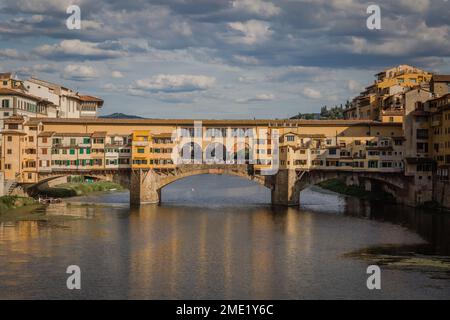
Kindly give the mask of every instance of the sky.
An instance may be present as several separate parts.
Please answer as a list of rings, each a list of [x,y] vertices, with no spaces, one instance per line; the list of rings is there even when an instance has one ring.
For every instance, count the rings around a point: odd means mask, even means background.
[[[101,114],[119,112],[151,118],[248,119],[287,118],[302,112],[319,112],[321,107],[345,103],[374,81],[374,73],[399,64],[408,64],[438,73],[450,73],[450,0],[386,0],[380,1],[340,0],[129,0],[0,0],[0,72],[15,71],[22,80],[31,75],[67,86],[83,93],[98,96],[106,100]],[[81,12],[81,30],[71,30],[65,25],[69,15],[65,12],[70,5],[78,5]],[[370,15],[366,10],[372,4],[379,5],[381,12],[381,29],[369,30],[366,22]]]

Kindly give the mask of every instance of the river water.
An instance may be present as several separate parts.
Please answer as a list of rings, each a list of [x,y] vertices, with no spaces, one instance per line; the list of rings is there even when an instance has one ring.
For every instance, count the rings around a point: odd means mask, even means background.
[[[271,208],[269,191],[260,186],[239,178],[223,176],[196,176],[181,180],[165,188],[162,194],[163,204],[159,206],[151,205],[129,208],[127,191],[68,199],[66,203],[51,206],[38,212],[52,218],[33,221],[0,222],[0,299],[22,298],[27,299],[303,299],[450,299],[450,214],[428,212],[397,206],[369,203],[354,199],[349,199],[314,187],[301,193],[301,208]],[[81,269],[81,290],[68,290],[66,286],[66,267],[77,264]],[[366,285],[368,265],[377,264],[381,269],[381,290],[369,290]]]

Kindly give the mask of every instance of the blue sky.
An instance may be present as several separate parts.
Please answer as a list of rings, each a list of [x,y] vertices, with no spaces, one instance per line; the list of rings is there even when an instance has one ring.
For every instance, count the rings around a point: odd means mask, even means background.
[[[60,83],[83,92],[102,97],[106,101],[102,113],[120,112],[154,118],[283,118],[302,112],[316,112],[323,106],[344,103],[373,81],[375,73],[391,66],[404,63],[441,73],[450,73],[450,2],[445,0],[403,0],[374,2],[354,0],[156,0],[152,1],[86,0],[0,0],[0,71],[16,71],[22,79],[32,75],[48,80]],[[68,30],[66,26],[66,8],[72,4],[78,4],[81,10],[82,30]],[[381,7],[382,30],[370,30],[366,28],[367,8],[372,3]]]

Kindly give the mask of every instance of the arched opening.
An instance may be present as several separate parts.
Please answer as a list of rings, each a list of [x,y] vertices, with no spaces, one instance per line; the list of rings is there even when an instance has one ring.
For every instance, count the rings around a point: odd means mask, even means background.
[[[401,192],[400,188],[388,182],[374,178],[364,177],[356,177],[352,175],[339,175],[335,176],[323,177],[319,179],[309,178],[301,179],[297,182],[295,187],[300,197],[300,202],[302,206],[313,205],[318,205],[322,210],[328,206],[334,208],[329,211],[336,211],[341,212],[347,209],[348,200],[354,201],[359,200],[378,201],[394,203],[397,195]],[[302,200],[305,194],[307,199],[311,200],[310,202]]]
[[[198,144],[194,142],[190,142],[183,145],[182,150],[181,148],[180,154],[181,160],[183,164],[187,164],[202,163],[203,159],[203,154],[202,147]]]
[[[221,143],[216,142],[208,145],[206,148],[204,156],[205,162],[208,164],[222,164],[226,162],[227,158],[227,150],[225,146]]]
[[[174,181],[162,187],[159,193],[161,202],[167,204],[177,204],[203,207],[204,206],[217,207],[239,205],[266,205],[271,203],[271,191],[267,188],[259,183],[244,177],[240,176],[225,174],[217,174],[199,173],[201,174],[190,175]]]
[[[28,193],[32,196],[38,197],[63,198],[89,194],[94,192],[113,191],[126,191],[129,187],[129,181],[127,181],[126,176],[115,175],[111,177],[101,176],[103,175],[98,176],[90,174],[70,175],[61,174],[42,179],[37,183],[28,187]]]
[[[234,162],[234,163],[241,164],[250,164],[252,160],[253,156],[252,151],[248,143],[240,142],[241,143],[236,143],[233,147],[233,151],[232,158]]]

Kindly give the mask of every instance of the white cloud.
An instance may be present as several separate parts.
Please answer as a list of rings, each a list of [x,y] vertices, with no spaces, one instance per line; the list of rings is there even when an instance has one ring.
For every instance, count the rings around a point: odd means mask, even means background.
[[[49,58],[68,57],[74,57],[96,59],[116,58],[125,56],[126,54],[123,50],[120,43],[116,42],[104,42],[100,43],[88,42],[77,40],[62,40],[59,44],[49,45],[43,45],[34,49],[33,52],[43,57]]]
[[[17,59],[23,57],[23,55],[19,54],[18,50],[12,49],[7,48],[7,49],[0,50],[0,57],[2,57],[12,59]]]
[[[428,10],[430,6],[430,0],[397,0],[399,5],[405,10],[409,10],[411,12],[419,13],[424,12]],[[444,2],[448,0],[443,0]]]
[[[216,78],[202,75],[173,74],[158,74],[158,75],[151,77],[153,78],[137,80],[132,87],[132,89],[145,91],[156,92],[181,92],[200,91],[208,89],[213,86]]]
[[[265,94],[260,94],[254,97],[241,99],[237,99],[236,102],[241,103],[263,102],[266,102],[271,101],[275,99],[275,96],[271,93],[263,93]]]
[[[256,65],[260,63],[260,62],[256,57],[239,55],[234,55],[233,57],[235,61],[245,64],[252,65]]]
[[[112,71],[111,74],[112,77],[115,78],[123,78],[123,76],[122,72],[118,71]]]
[[[302,92],[305,97],[312,99],[320,99],[322,96],[321,92],[311,88],[307,87],[305,87]]]
[[[99,75],[95,69],[93,67],[85,65],[78,65],[72,64],[65,67],[62,75],[64,79],[72,80],[77,81],[84,81],[91,80],[98,77]]]
[[[244,22],[231,22],[227,25],[235,32],[229,39],[230,42],[235,43],[239,43],[249,45],[260,43],[268,40],[273,33],[270,29],[270,25],[269,23],[257,20],[251,20]]]
[[[271,17],[277,15],[281,12],[281,9],[273,4],[274,3],[258,0],[236,0],[232,2],[233,9],[234,8],[237,10],[246,12],[256,14],[262,17]]]
[[[363,86],[358,82],[354,80],[349,80],[347,84],[348,90],[349,90],[353,93],[359,93],[363,88]]]

